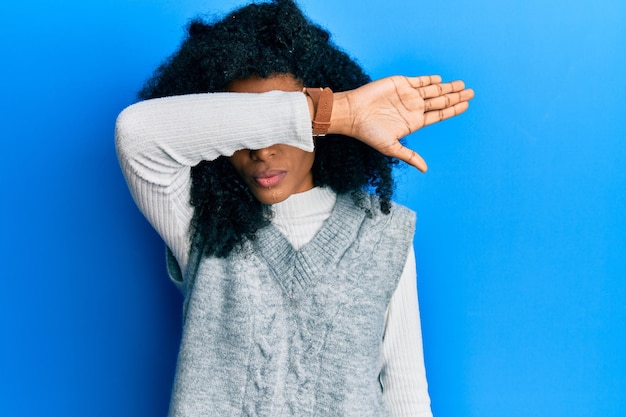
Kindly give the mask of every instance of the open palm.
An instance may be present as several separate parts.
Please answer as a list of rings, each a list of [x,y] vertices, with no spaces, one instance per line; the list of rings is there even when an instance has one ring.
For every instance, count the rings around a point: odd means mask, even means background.
[[[425,161],[414,151],[403,146],[398,140],[423,127],[450,118],[463,112],[468,108],[468,101],[475,95],[471,89],[466,89],[462,80],[442,84],[440,76],[407,77],[403,76],[393,76],[378,80],[351,91],[336,94],[337,103],[343,100],[348,109],[344,123],[348,135],[360,140],[384,154],[404,161],[423,171],[427,169]]]

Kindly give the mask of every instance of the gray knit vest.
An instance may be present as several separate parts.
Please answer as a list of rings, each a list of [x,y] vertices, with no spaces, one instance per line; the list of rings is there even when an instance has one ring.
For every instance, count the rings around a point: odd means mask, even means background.
[[[414,230],[415,215],[407,209],[394,204],[389,215],[380,214],[376,197],[364,195],[364,208],[356,207],[351,197],[340,195],[330,217],[312,241],[297,251],[273,225],[258,231],[257,239],[224,259],[201,257],[197,248],[192,249],[188,270],[181,274],[170,252],[168,262],[170,274],[184,294],[184,323],[170,410],[170,417],[212,416],[221,417],[240,416],[279,417],[332,416],[381,417],[389,415],[382,398],[382,389],[379,378],[382,368],[382,345],[386,310],[402,272]]]

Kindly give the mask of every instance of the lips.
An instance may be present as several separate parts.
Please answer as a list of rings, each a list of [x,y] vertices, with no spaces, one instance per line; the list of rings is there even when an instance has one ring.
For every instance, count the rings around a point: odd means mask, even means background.
[[[276,186],[280,183],[287,173],[286,171],[276,170],[269,170],[265,171],[258,172],[252,175],[254,182],[259,186],[264,188],[268,188]]]

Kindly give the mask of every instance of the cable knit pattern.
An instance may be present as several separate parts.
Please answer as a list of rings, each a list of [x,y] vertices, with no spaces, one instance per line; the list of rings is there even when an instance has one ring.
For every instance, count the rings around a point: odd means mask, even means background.
[[[379,378],[382,367],[382,342],[385,324],[385,312],[403,270],[414,229],[414,214],[406,209],[394,206],[391,214],[368,217],[362,209],[355,207],[350,196],[338,196],[333,212],[317,235],[299,250],[295,250],[276,227],[270,226],[261,230],[257,240],[226,259],[202,259],[194,277],[185,276],[185,280],[193,280],[193,285],[187,287],[188,302],[170,416],[256,416],[382,417],[391,415],[385,405]],[[371,196],[371,209],[375,211],[378,203]]]

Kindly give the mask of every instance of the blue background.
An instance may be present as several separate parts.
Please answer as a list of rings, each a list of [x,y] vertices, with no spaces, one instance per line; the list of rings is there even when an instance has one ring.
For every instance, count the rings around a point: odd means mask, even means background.
[[[441,74],[446,80],[462,78],[477,92],[468,114],[411,135],[408,143],[425,157],[431,168],[425,176],[407,168],[399,169],[398,199],[419,212],[416,242],[425,353],[435,417],[626,416],[626,195],[626,157],[624,113],[626,54],[626,3],[620,0],[539,0],[359,1],[301,0],[307,14],[333,32],[336,43],[354,55],[374,78],[395,74]],[[179,45],[185,23],[197,14],[220,15],[245,1],[110,0],[106,1],[5,1],[0,8],[0,131],[2,147],[1,179],[0,414],[8,416],[157,416],[166,414],[180,330],[180,297],[165,275],[162,244],[136,209],[119,171],[113,147],[113,126],[117,113],[135,100],[135,93],[154,68]]]

